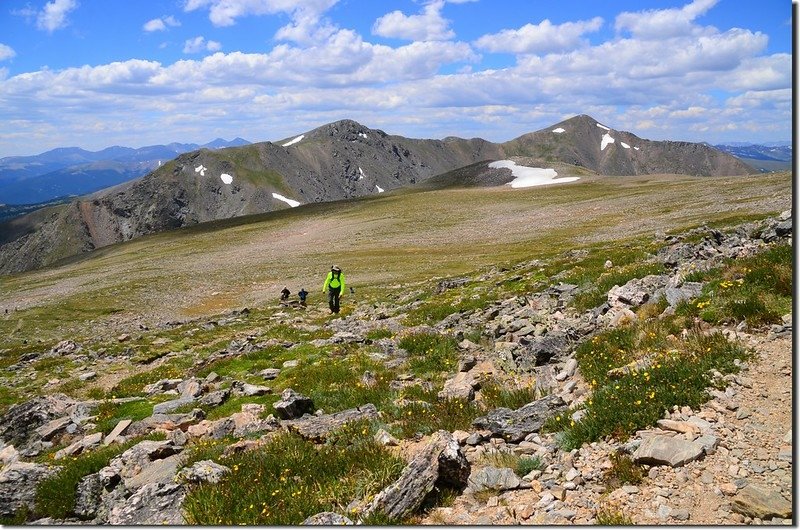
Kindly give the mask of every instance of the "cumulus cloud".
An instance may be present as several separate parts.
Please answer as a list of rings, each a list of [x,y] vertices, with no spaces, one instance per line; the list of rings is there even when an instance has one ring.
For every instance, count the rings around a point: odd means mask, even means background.
[[[205,54],[169,63],[135,60],[99,65],[9,74],[0,69],[0,121],[11,125],[17,136],[0,138],[0,150],[9,153],[12,143],[23,150],[44,132],[55,142],[100,132],[98,148],[114,143],[131,143],[123,135],[134,129],[150,142],[181,141],[219,127],[252,140],[284,138],[335,119],[350,117],[393,133],[417,137],[478,136],[501,141],[555,123],[575,114],[587,113],[614,127],[655,139],[712,140],[709,135],[732,128],[770,127],[776,140],[786,136],[792,113],[791,54],[765,55],[766,35],[737,28],[722,31],[696,22],[710,3],[696,2],[673,12],[685,14],[683,29],[656,39],[651,33],[641,37],[634,18],[622,18],[624,30],[597,45],[581,40],[603,24],[595,19],[556,25],[544,21],[482,37],[474,44],[422,37],[398,47],[370,42],[355,31],[337,27],[322,19],[325,3],[311,1],[312,11],[302,11],[298,0],[233,1],[228,6],[238,5],[242,17],[268,7],[290,16],[293,22],[279,31],[282,40],[266,53],[221,52],[219,43],[198,36],[185,42],[185,52]],[[515,64],[497,70],[486,67],[475,50],[505,51],[518,54]],[[211,9],[224,3],[216,0],[189,0],[183,9]],[[416,16],[425,16],[428,8],[441,10],[442,1],[427,3]]]
[[[615,26],[616,30],[621,32],[626,31],[638,39],[651,40],[660,40],[665,38],[695,34],[703,29],[695,25],[694,21],[715,6],[719,0],[694,0],[693,2],[679,9],[648,10],[639,12],[624,12],[616,17]]]
[[[38,13],[36,23],[38,28],[47,31],[51,33],[58,29],[65,27],[68,23],[67,16],[69,12],[77,8],[79,4],[76,0],[54,0],[46,4],[40,13]]]
[[[207,41],[201,35],[192,39],[186,40],[184,45],[183,52],[187,54],[192,54],[204,51],[215,52],[221,49],[221,45],[219,42],[211,40]]]
[[[377,19],[372,28],[372,33],[383,37],[396,38],[417,41],[445,40],[454,38],[455,34],[449,27],[450,21],[444,18],[441,13],[446,0],[434,0],[425,5],[421,13],[416,15],[406,15],[398,10],[389,13]]]
[[[9,46],[0,42],[0,61],[10,59],[16,56],[16,52]]]
[[[546,53],[563,51],[575,48],[587,43],[582,38],[584,34],[598,31],[602,26],[604,21],[600,16],[587,21],[569,22],[555,26],[547,19],[536,25],[529,23],[518,29],[506,29],[494,34],[483,35],[475,43],[477,47],[493,52],[530,53]]]
[[[176,27],[181,25],[179,21],[173,16],[168,16],[150,20],[143,25],[143,30],[147,32],[162,31],[166,30],[168,26],[172,27]]]

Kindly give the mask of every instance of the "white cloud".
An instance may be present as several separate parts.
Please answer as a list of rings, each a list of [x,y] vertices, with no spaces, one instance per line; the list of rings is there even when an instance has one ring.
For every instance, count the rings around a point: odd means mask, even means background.
[[[203,140],[209,130],[219,131],[218,136],[242,136],[254,141],[291,138],[325,122],[349,117],[391,133],[415,137],[479,136],[499,142],[550,125],[583,112],[618,130],[628,130],[652,139],[713,140],[715,136],[765,130],[775,139],[788,138],[792,112],[791,54],[765,55],[766,35],[742,29],[719,30],[710,26],[696,26],[689,12],[689,30],[659,39],[619,34],[597,45],[579,40],[598,23],[588,20],[558,25],[527,25],[507,31],[519,41],[506,41],[504,49],[518,53],[516,63],[503,69],[488,69],[470,44],[448,40],[413,41],[399,47],[368,42],[354,30],[338,28],[322,18],[323,10],[301,11],[297,0],[261,2],[292,18],[292,23],[280,29],[286,40],[265,53],[219,52],[220,43],[199,37],[186,41],[186,53],[206,53],[172,63],[132,60],[100,65],[10,74],[0,68],[0,119],[14,134],[0,137],[0,153],[17,155],[33,145],[56,146],[94,137],[97,149],[115,143],[130,145],[130,130],[135,129],[140,142],[159,143]],[[193,0],[183,8],[211,9],[217,0]],[[502,46],[501,32],[483,40],[484,46]],[[543,53],[547,34],[561,46]],[[708,4],[693,3],[695,11]],[[167,17],[157,18],[168,27]]]
[[[183,52],[189,54],[198,53],[204,51],[215,52],[221,49],[221,45],[219,42],[210,40],[206,41],[204,37],[200,36],[186,40],[184,45]]]
[[[79,4],[76,0],[54,0],[47,3],[42,10],[37,16],[37,28],[51,32],[64,27],[68,24],[67,16],[69,12],[77,8]]]
[[[235,24],[236,19],[241,17],[267,15],[285,13],[303,18],[319,18],[322,14],[336,4],[339,0],[187,0],[183,7],[185,11],[209,8],[209,18],[215,26],[230,26]]]
[[[180,22],[175,17],[170,15],[170,16],[159,18],[153,19],[147,22],[143,26],[143,30],[147,32],[162,31],[166,30],[167,26],[174,27],[181,26]]]
[[[0,43],[0,61],[10,59],[16,56],[16,52],[9,46],[2,43]]]
[[[161,31],[166,30],[166,26],[164,22],[159,18],[153,19],[147,22],[143,26],[143,30],[147,32]]]
[[[600,16],[587,21],[569,22],[554,26],[547,18],[537,25],[527,24],[516,30],[508,29],[496,33],[482,36],[475,43],[477,47],[493,52],[532,53],[546,53],[563,51],[579,47],[587,43],[581,38],[585,33],[596,32],[603,26],[603,20]]]
[[[445,0],[433,0],[426,4],[419,15],[406,15],[398,10],[389,13],[377,19],[372,28],[372,33],[383,37],[405,39],[415,41],[446,40],[454,38],[455,34],[449,27],[450,21],[442,17],[441,11],[445,4]]]
[[[627,31],[637,38],[645,40],[659,40],[670,37],[692,35],[702,29],[694,24],[695,19],[703,15],[716,5],[719,0],[695,0],[679,9],[650,10],[638,12],[624,12],[616,17],[615,27],[617,31]]]

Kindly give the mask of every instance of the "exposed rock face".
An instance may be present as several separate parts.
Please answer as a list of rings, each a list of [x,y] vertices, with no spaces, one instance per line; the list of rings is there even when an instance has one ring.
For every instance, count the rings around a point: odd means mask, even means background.
[[[42,439],[42,435],[50,438],[47,432],[38,433],[37,430],[53,421],[68,416],[69,412],[76,402],[63,394],[57,394],[35,398],[25,403],[12,406],[0,420],[0,440],[8,444],[14,445],[24,455],[31,445]],[[38,454],[38,450],[34,449],[34,454]]]
[[[11,516],[24,505],[32,510],[35,508],[36,488],[41,481],[54,474],[59,469],[49,466],[25,462],[16,462],[3,468],[0,472],[0,515]]]
[[[184,525],[185,521],[181,512],[181,506],[186,494],[184,487],[177,484],[150,483],[141,487],[124,502],[113,507],[109,515],[108,524],[113,525]]]

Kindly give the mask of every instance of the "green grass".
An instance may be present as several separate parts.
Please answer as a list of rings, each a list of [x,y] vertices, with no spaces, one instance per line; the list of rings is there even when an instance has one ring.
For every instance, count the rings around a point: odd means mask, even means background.
[[[706,271],[692,272],[693,280],[708,282],[698,300],[684,302],[677,307],[676,313],[688,320],[697,317],[711,323],[720,324],[745,322],[754,328],[771,324],[780,323],[783,315],[792,312],[793,266],[792,247],[786,244],[773,246],[751,257],[727,261],[724,266]]]
[[[398,346],[408,351],[410,359],[409,366],[413,373],[422,377],[431,377],[441,374],[455,371],[458,359],[457,348],[457,343],[454,338],[432,333],[417,333],[403,336],[398,342]]]
[[[674,406],[696,407],[708,400],[706,388],[712,384],[708,371],[715,369],[724,374],[738,372],[734,359],[746,360],[753,356],[751,352],[729,341],[719,332],[708,335],[691,331],[686,338],[667,338],[673,331],[668,324],[650,324],[645,327],[633,326],[627,329],[603,332],[577,347],[576,356],[581,372],[594,390],[585,405],[585,417],[576,423],[568,414],[560,414],[546,421],[544,428],[551,431],[561,431],[560,442],[566,450],[610,436],[623,440],[637,430],[651,426]],[[650,357],[650,365],[618,377],[610,377],[607,371],[646,357]],[[651,348],[660,344],[669,346],[663,349]]]
[[[542,470],[545,466],[539,457],[533,456],[519,455],[511,452],[501,451],[484,454],[481,459],[482,464],[497,467],[503,467],[512,469],[519,477],[523,477],[534,470]]]
[[[95,422],[97,426],[96,430],[107,434],[111,432],[119,421],[127,419],[135,421],[143,419],[150,416],[153,411],[153,403],[147,400],[142,400],[116,404],[109,401],[104,401],[99,404],[95,412],[96,418]]]
[[[222,463],[233,471],[217,485],[205,484],[192,489],[183,504],[188,524],[219,525],[298,525],[307,517],[323,511],[345,512],[349,501],[374,495],[397,478],[405,463],[372,440],[370,430],[363,425],[354,425],[334,443],[318,446],[295,435],[281,434],[262,450],[255,450],[225,459]]]
[[[482,401],[487,408],[496,408],[503,407],[513,409],[517,409],[536,400],[539,396],[534,385],[520,387],[513,383],[505,382],[497,379],[493,379],[482,383],[481,390]]]

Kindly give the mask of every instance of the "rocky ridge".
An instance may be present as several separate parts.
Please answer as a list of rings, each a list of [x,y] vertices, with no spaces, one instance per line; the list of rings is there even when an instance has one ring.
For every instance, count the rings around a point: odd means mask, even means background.
[[[420,522],[439,524],[592,524],[605,506],[622,511],[638,524],[701,524],[786,523],[792,522],[791,314],[781,324],[757,333],[742,327],[722,331],[756,350],[754,362],[740,364],[741,374],[725,376],[726,390],[711,392],[712,399],[698,410],[674,409],[653,428],[638,432],[630,440],[597,442],[569,452],[560,451],[556,436],[539,432],[544,419],[586,399],[591,393],[573,358],[575,345],[598,331],[636,319],[635,308],[664,294],[671,309],[681,300],[698,296],[698,286],[683,280],[690,271],[719,265],[723,259],[754,255],[767,243],[786,240],[792,233],[791,212],[763,223],[747,223],[728,233],[702,227],[687,235],[701,237],[699,243],[672,236],[660,236],[667,245],[653,258],[668,266],[670,274],[638,278],[609,290],[606,303],[580,314],[568,305],[580,288],[559,282],[541,292],[502,300],[481,309],[453,314],[432,326],[403,327],[402,316],[419,304],[413,292],[395,305],[362,306],[346,317],[327,322],[334,335],[313,345],[361,343],[372,329],[390,329],[396,337],[374,340],[386,365],[401,366],[405,352],[397,346],[397,336],[424,331],[458,336],[461,354],[458,371],[445,382],[441,396],[481,400],[480,383],[489,375],[536,383],[544,397],[515,410],[498,408],[475,420],[471,431],[441,432],[412,446],[403,441],[398,449],[410,462],[399,479],[370,501],[354,499],[349,514],[319,514],[306,523],[353,522],[378,510],[402,519],[415,513],[430,490],[440,484],[464,490],[450,507],[431,510]],[[377,418],[381,414],[373,404],[327,413],[316,410],[311,400],[287,388],[269,416],[263,404],[244,404],[239,412],[211,422],[199,408],[179,413],[196,403],[221,404],[232,395],[255,396],[272,391],[268,386],[228,380],[213,373],[204,378],[166,379],[143,388],[144,394],[169,396],[154,407],[152,416],[138,421],[123,420],[108,434],[97,432],[93,416],[98,402],[78,401],[64,395],[48,395],[14,406],[0,420],[0,512],[8,516],[25,506],[33,508],[36,484],[56,472],[59,460],[156,431],[165,434],[166,440],[143,440],[112,459],[106,467],[82,479],[76,493],[75,520],[39,520],[38,524],[90,523],[99,524],[182,524],[182,501],[192,484],[219,481],[230,469],[208,460],[183,468],[180,454],[195,441],[232,436],[240,440],[228,447],[227,452],[254,450],[268,443],[273,435],[285,429],[317,442],[353,420]],[[649,470],[643,484],[609,489],[602,480],[614,453],[626,454]],[[507,468],[486,465],[486,455],[505,452],[538,457],[544,467],[520,478]],[[244,336],[202,362],[240,356],[268,346]],[[45,354],[81,358],[90,355],[68,339]],[[275,317],[292,325],[304,326],[303,316],[288,306]],[[478,327],[490,341],[491,348],[471,342],[463,336]],[[37,463],[34,457],[56,446],[53,465]],[[438,283],[441,292],[463,285],[469,279],[448,279]],[[262,372],[266,384],[297,361]],[[21,359],[11,370],[23,376],[34,357]],[[213,322],[218,326],[248,316],[244,311]],[[384,431],[380,438],[387,446],[399,443]],[[402,386],[418,382],[400,377],[393,383]]]
[[[216,150],[205,149],[184,153],[141,178],[114,186],[65,204],[44,209],[0,224],[0,273],[19,272],[52,264],[59,260],[147,234],[219,220],[286,209],[291,205],[334,201],[372,195],[429,181],[433,177],[451,174],[437,185],[500,185],[512,181],[511,170],[488,168],[489,161],[512,158],[523,164],[558,169],[560,176],[667,174],[709,176],[748,175],[755,171],[734,157],[704,144],[644,140],[628,132],[614,130],[583,114],[502,144],[476,138],[412,139],[369,128],[352,120],[341,120],[314,129],[291,139]]]

